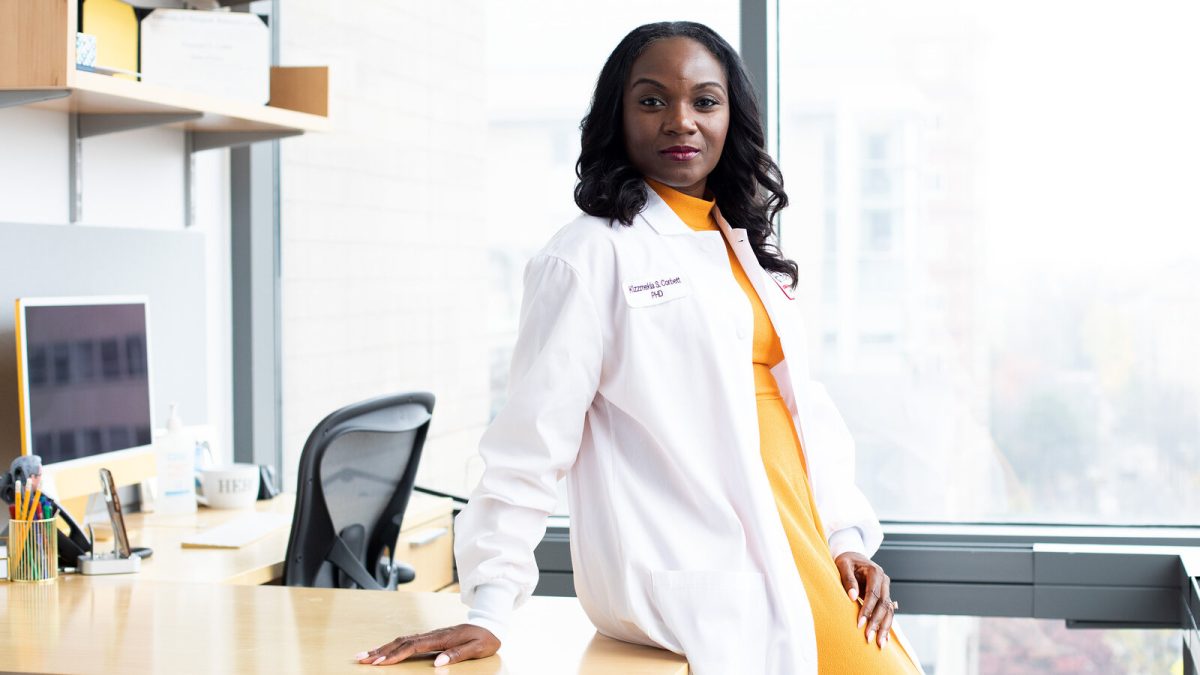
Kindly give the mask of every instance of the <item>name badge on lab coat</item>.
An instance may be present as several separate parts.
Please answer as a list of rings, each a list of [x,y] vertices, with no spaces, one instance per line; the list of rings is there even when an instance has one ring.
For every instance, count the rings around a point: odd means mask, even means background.
[[[689,292],[685,279],[677,274],[663,274],[661,275],[623,282],[623,291],[628,304],[632,307],[644,307],[658,304],[686,296]]]

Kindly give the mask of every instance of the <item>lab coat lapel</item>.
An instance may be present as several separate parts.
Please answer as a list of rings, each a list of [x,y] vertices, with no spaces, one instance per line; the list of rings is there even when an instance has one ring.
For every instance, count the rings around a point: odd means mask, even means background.
[[[755,451],[750,458],[751,489],[749,497],[759,514],[759,522],[765,534],[764,546],[773,589],[781,601],[777,608],[790,632],[788,640],[802,640],[808,643],[801,653],[816,655],[815,632],[812,615],[807,602],[798,604],[781,599],[806,597],[806,593],[788,543],[770,488],[760,454]],[[792,385],[798,382],[792,375],[802,373],[795,365],[807,362],[801,343],[797,338],[800,331],[795,308],[782,306],[782,302],[790,302],[759,265],[745,229],[733,229],[723,217],[718,208],[714,207],[713,216],[768,313],[780,339],[786,359],[772,370],[776,374],[781,394],[795,416],[795,391]]]
[[[800,384],[807,375],[807,356],[804,344],[803,328],[797,307],[786,306],[800,302],[789,299],[781,287],[759,264],[749,240],[747,231],[742,228],[732,228],[721,214],[718,207],[713,208],[714,217],[761,300],[779,337],[785,356],[784,365],[788,382],[779,382],[781,389]],[[785,397],[790,398],[791,392],[783,391]]]

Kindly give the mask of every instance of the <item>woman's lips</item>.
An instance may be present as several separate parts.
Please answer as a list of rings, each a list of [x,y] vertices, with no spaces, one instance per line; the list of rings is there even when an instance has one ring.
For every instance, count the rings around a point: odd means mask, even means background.
[[[700,151],[696,148],[677,146],[660,151],[660,154],[674,161],[684,162],[692,159],[698,155]]]

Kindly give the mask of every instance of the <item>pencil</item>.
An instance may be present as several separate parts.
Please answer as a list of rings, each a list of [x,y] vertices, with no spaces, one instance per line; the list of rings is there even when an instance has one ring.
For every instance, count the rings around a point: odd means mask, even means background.
[[[28,513],[28,519],[31,520],[39,519],[41,515],[40,510],[41,490],[39,485],[35,493],[30,507],[27,509]]]
[[[28,518],[25,517],[27,502],[28,497],[23,495],[24,490],[27,486],[25,482],[20,482],[16,491],[16,498],[18,521],[25,521],[25,536],[17,538],[18,540],[15,552],[13,555],[13,567],[18,568],[24,556],[25,550],[28,544],[29,535],[31,534],[27,525]],[[12,527],[10,523],[10,546],[13,545],[11,534]],[[27,567],[29,561],[26,560]]]
[[[10,554],[12,556],[11,563],[13,570],[19,569],[24,548],[27,537],[23,536],[13,537],[13,523],[10,523],[9,546],[14,549]],[[12,578],[12,574],[10,570],[10,578]]]
[[[14,527],[10,522],[10,537],[9,546],[14,550],[10,552],[12,560],[12,566],[15,568],[19,566],[22,550],[23,538],[12,536]],[[23,511],[22,508],[22,485],[20,481],[15,482],[14,501],[16,516],[16,520],[20,522]]]

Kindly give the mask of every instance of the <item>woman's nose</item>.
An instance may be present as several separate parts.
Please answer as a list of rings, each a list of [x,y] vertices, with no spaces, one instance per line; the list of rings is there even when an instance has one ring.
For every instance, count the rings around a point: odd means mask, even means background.
[[[664,131],[669,134],[690,134],[697,132],[697,127],[690,107],[686,105],[677,105],[670,107],[664,123]]]

